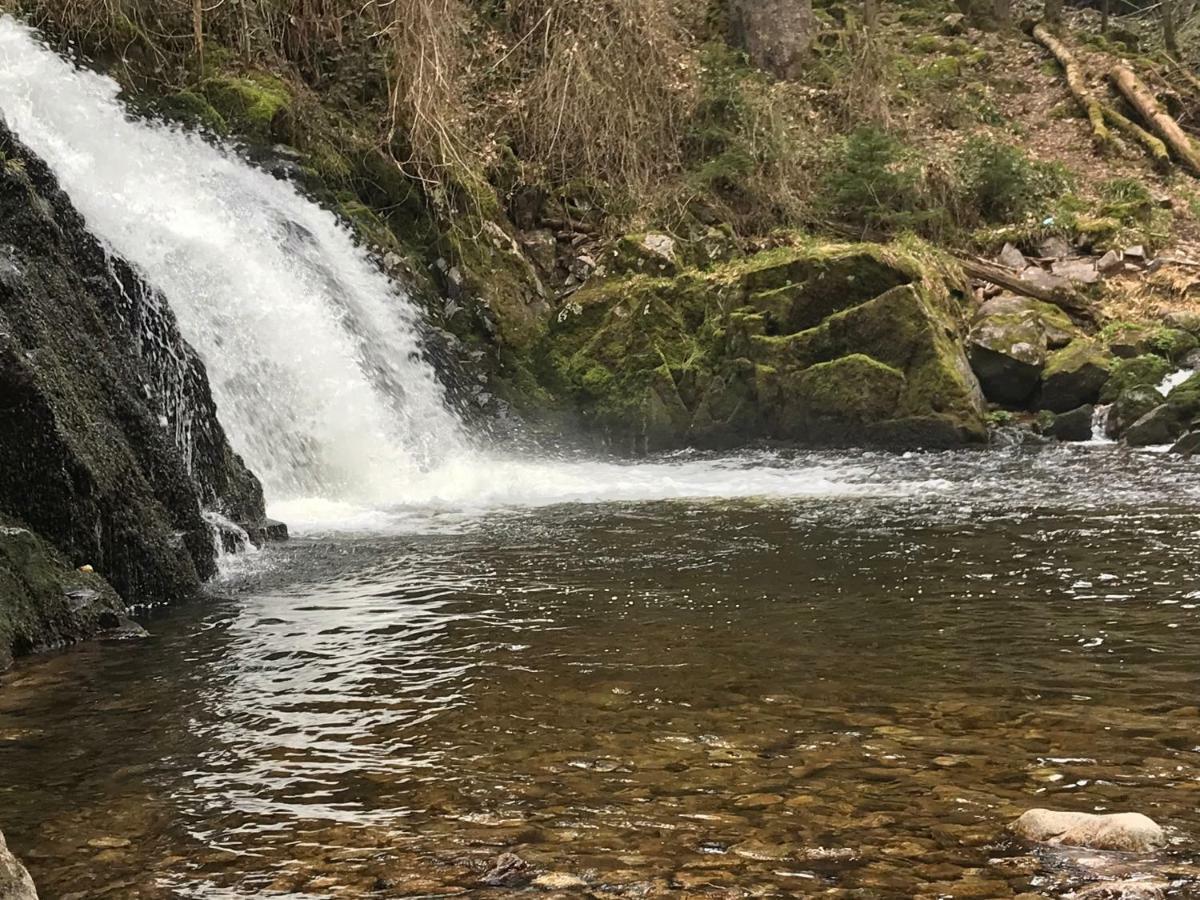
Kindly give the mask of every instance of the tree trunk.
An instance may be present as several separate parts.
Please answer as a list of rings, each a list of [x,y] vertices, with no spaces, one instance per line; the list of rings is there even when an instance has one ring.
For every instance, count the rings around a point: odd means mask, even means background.
[[[193,0],[192,13],[193,34],[196,53],[199,63],[200,68],[203,69],[204,59],[203,18],[203,11],[202,0]]]
[[[1063,0],[1045,0],[1044,9],[1044,19],[1048,22],[1054,24],[1059,24],[1062,20]]]
[[[746,51],[752,63],[782,79],[795,78],[799,73],[800,65],[807,56],[816,32],[816,20],[813,13],[811,0],[732,0],[730,13],[730,43]]]
[[[1104,35],[1108,35],[1111,0],[1102,0],[1101,7],[1101,33]]]
[[[1200,176],[1200,153],[1187,135],[1171,117],[1162,110],[1155,97],[1125,64],[1117,64],[1110,70],[1110,77],[1116,87],[1143,119],[1165,142],[1175,157],[1185,164],[1195,174]]]
[[[1176,33],[1176,19],[1175,0],[1161,0],[1161,17],[1164,46],[1173,59],[1179,59],[1179,51]]]
[[[998,24],[1002,27],[1010,25],[1012,17],[1012,9],[1011,11],[1012,0],[994,0],[993,5],[993,14]]]

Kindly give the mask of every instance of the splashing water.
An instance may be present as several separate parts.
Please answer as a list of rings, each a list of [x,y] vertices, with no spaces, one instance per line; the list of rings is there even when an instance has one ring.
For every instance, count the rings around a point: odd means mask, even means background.
[[[505,456],[478,450],[446,403],[433,369],[421,355],[417,312],[407,296],[382,274],[335,216],[303,197],[291,185],[247,164],[231,150],[175,127],[131,119],[120,102],[115,81],[65,61],[13,18],[0,15],[0,111],[20,138],[49,164],[94,233],[167,297],[183,333],[205,361],[221,419],[233,445],[263,481],[272,514],[304,530],[392,528],[415,509],[462,510],[575,502],[699,497],[802,496],[929,491],[930,479],[900,481],[864,472],[849,461],[786,462],[754,456],[723,460],[688,457],[639,465]]]
[[[71,65],[39,43],[31,32],[8,17],[0,19],[0,109],[21,140],[46,160],[94,232],[166,295],[185,335],[206,362],[224,426],[275,500],[308,495],[372,495],[435,465],[440,458],[462,452],[466,441],[456,418],[448,412],[432,368],[420,358],[415,311],[407,298],[379,273],[332,214],[303,198],[291,187],[195,135],[127,119],[114,81]]]

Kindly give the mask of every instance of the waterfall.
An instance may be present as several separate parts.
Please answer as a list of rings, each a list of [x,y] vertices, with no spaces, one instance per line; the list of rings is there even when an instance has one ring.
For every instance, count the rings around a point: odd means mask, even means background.
[[[397,484],[418,476],[467,446],[462,427],[445,406],[442,390],[417,341],[417,313],[406,295],[378,271],[338,218],[302,197],[291,185],[241,161],[234,153],[178,129],[131,120],[117,99],[118,87],[112,79],[75,67],[42,45],[31,31],[7,17],[0,18],[0,110],[23,142],[47,161],[93,231],[167,296],[183,333],[206,363],[223,425],[274,501],[307,496],[366,497],[393,494]]]
[[[204,361],[221,421],[233,446],[263,482],[270,513],[302,531],[420,529],[444,512],[469,513],[499,506],[533,506],[565,502],[632,501],[672,498],[923,494],[946,487],[936,475],[908,481],[881,478],[870,459],[781,457],[756,453],[722,459],[682,456],[638,464],[510,455],[477,447],[445,402],[444,392],[420,347],[417,311],[407,295],[376,267],[345,226],[290,185],[244,162],[234,150],[169,125],[130,118],[118,99],[119,87],[112,79],[69,63],[13,18],[0,15],[0,111],[21,141],[47,162],[94,234],[168,300],[182,333]]]

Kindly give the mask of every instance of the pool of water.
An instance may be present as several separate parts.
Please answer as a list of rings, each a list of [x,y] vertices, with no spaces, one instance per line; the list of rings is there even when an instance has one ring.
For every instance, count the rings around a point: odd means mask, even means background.
[[[1003,826],[1029,806],[1146,813],[1169,829],[1173,846],[1151,858],[1116,861],[1132,871],[1165,875],[1171,896],[1197,896],[1191,848],[1200,829],[1200,666],[1196,663],[1200,570],[1200,465],[1164,456],[1097,449],[908,455],[803,455],[745,460],[747,477],[799,478],[818,467],[830,475],[828,489],[789,495],[626,500],[473,510],[397,510],[352,531],[320,526],[233,569],[208,599],[148,617],[149,640],[89,645],[25,661],[0,679],[0,825],[39,883],[44,898],[505,896],[514,888],[481,883],[498,855],[513,852],[566,896],[707,896],[964,897],[1061,896],[1096,876],[1094,860],[1036,851],[1006,837]]]

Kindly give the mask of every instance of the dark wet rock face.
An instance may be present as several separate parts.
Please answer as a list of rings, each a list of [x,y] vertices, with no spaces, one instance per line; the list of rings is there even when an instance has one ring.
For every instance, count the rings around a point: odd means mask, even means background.
[[[264,507],[260,485],[230,449],[218,420],[204,370],[194,352],[181,338],[169,307],[121,260],[112,258],[91,236],[46,167],[0,123],[0,472],[0,512],[41,536],[61,552],[70,568],[90,564],[129,602],[163,602],[194,592],[215,570],[213,539],[200,509],[213,508],[238,521],[261,521]],[[12,600],[0,594],[0,615],[11,611]]]
[[[0,897],[4,900],[39,900],[33,881],[28,872],[19,860],[8,850],[3,834],[0,832]]]

